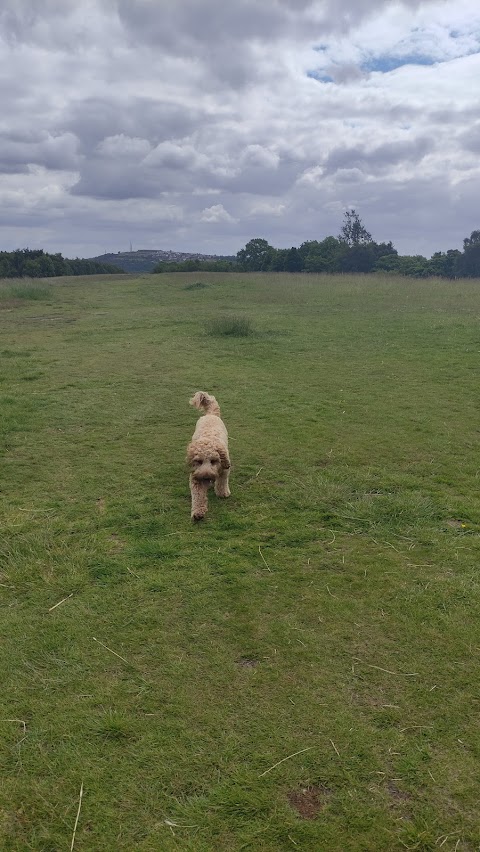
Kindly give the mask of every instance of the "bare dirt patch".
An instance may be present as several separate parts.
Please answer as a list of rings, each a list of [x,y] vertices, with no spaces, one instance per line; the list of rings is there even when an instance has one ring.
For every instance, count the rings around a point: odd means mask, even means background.
[[[395,782],[389,781],[387,784],[387,789],[390,795],[395,802],[405,802],[411,800],[411,795],[407,792],[398,788]]]
[[[318,786],[310,786],[296,790],[291,791],[287,794],[287,798],[291,806],[301,818],[310,820],[315,819],[327,804],[332,792],[322,785]]]
[[[463,529],[467,526],[465,522],[459,519],[458,519],[451,518],[446,521],[447,526],[448,526],[455,529]]]
[[[259,665],[259,660],[254,658],[241,657],[236,661],[239,667],[244,668],[255,668]]]

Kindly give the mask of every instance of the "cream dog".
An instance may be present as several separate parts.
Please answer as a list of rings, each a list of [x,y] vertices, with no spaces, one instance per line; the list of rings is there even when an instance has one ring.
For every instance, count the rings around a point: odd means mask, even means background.
[[[220,414],[220,409],[215,397],[199,390],[189,401],[192,406],[205,412],[197,421],[196,428],[191,441],[187,449],[187,462],[190,468],[190,488],[192,501],[191,516],[194,521],[198,521],[204,518],[208,508],[208,489],[213,484],[217,496],[225,498],[230,496],[229,484],[230,460],[228,450],[228,434]]]

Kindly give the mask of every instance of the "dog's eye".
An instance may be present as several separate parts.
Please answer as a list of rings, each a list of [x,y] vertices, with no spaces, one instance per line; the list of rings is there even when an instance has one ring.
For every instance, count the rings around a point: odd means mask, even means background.
[[[211,457],[210,462],[212,465],[216,464],[218,460],[214,458],[212,458]]]
[[[200,465],[204,462],[200,459],[195,459],[194,461],[196,465]]]

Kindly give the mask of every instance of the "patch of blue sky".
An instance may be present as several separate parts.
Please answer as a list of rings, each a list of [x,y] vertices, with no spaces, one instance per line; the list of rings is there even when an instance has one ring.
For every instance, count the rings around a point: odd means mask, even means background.
[[[429,56],[420,54],[410,54],[403,56],[381,55],[376,57],[372,57],[362,63],[361,67],[363,71],[387,73],[401,67],[408,65],[430,66],[436,64],[437,60]]]
[[[307,77],[311,78],[319,82],[324,83],[333,83],[334,81],[332,77],[323,73],[319,71],[313,70],[308,70],[307,73]]]

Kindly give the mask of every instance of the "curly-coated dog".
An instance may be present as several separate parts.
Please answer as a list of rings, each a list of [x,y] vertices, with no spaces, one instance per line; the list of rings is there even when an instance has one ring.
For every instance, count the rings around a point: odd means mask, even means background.
[[[187,462],[190,468],[190,488],[192,501],[191,516],[194,521],[198,521],[204,518],[208,508],[208,489],[213,483],[217,496],[225,498],[230,496],[229,483],[230,461],[228,449],[228,434],[225,426],[221,418],[219,406],[215,397],[199,390],[189,401],[192,406],[205,412],[197,421],[196,428],[191,441],[187,449]]]

